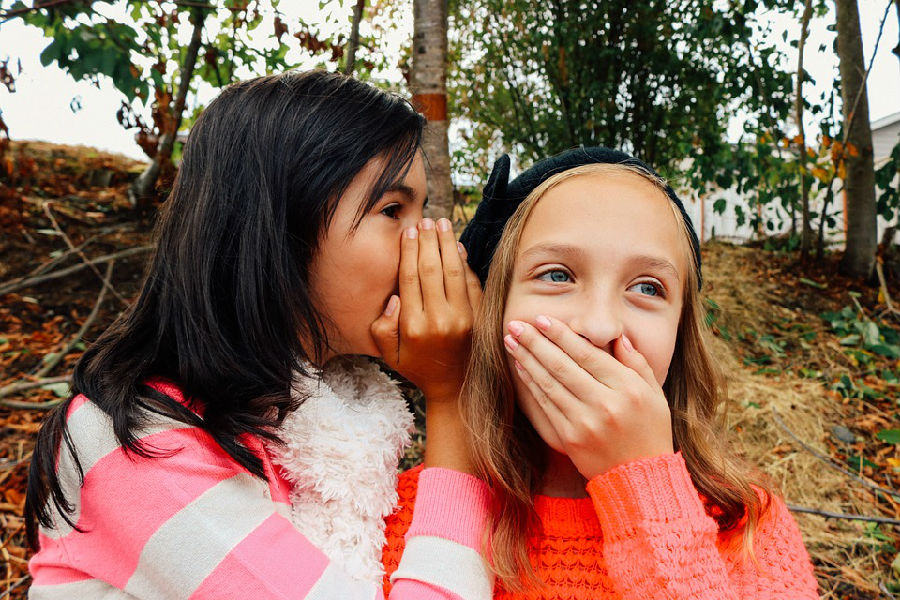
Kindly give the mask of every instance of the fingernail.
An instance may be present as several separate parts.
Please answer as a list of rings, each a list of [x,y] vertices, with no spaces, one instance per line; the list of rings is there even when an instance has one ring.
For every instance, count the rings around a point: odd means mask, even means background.
[[[634,348],[631,341],[629,339],[624,333],[621,337],[623,345],[627,351],[631,352],[634,351]]]
[[[517,374],[521,379],[527,383],[531,383],[532,379],[529,374],[524,368],[518,360],[515,360],[514,362]]]
[[[546,331],[550,328],[551,324],[550,320],[546,316],[540,315],[535,318],[535,322],[538,328],[544,331]]]
[[[416,239],[418,234],[417,230],[415,227],[411,227],[406,230],[406,234],[409,239]]]
[[[508,325],[508,329],[514,336],[518,336],[522,334],[524,330],[524,324],[518,321],[510,321]]]
[[[396,309],[399,302],[399,298],[395,295],[392,295],[390,298],[384,311],[384,315],[389,317],[393,314]]]
[[[510,335],[506,335],[504,338],[504,343],[507,349],[512,352],[516,350],[519,345],[517,341]]]
[[[451,231],[451,224],[449,220],[445,218],[440,218],[437,223],[438,229],[443,232]]]
[[[430,218],[426,218],[421,221],[421,226],[423,230],[429,230],[433,229],[434,225],[434,221]]]
[[[459,254],[464,257],[468,256],[467,255],[466,250],[465,248],[461,242],[457,242],[457,246]]]

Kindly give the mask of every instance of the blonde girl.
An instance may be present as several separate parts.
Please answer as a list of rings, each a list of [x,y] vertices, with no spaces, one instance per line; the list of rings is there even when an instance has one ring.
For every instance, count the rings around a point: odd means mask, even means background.
[[[508,159],[498,162],[473,226],[463,235],[474,270],[487,281],[474,335],[472,358],[462,394],[464,418],[471,433],[476,472],[492,486],[494,501],[487,542],[498,583],[495,598],[626,599],[671,598],[733,599],[742,598],[816,599],[816,581],[798,530],[781,499],[726,450],[718,410],[722,401],[716,369],[706,344],[700,298],[700,261],[697,238],[677,196],[649,167],[625,154],[601,148],[578,149],[540,162],[507,186]],[[401,498],[415,494],[415,473],[400,477]],[[398,538],[389,522],[389,543]]]

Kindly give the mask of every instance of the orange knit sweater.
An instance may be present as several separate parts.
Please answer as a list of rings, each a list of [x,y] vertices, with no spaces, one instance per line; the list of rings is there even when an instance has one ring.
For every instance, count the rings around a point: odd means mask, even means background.
[[[543,530],[529,540],[529,552],[538,577],[547,584],[545,589],[517,595],[501,589],[495,590],[494,599],[599,600],[612,599],[643,600],[670,599],[715,600],[759,599],[768,600],[810,600],[819,598],[813,569],[796,524],[781,499],[774,497],[754,536],[755,561],[744,556],[740,542],[718,535],[715,521],[708,516],[701,500],[679,453],[627,463],[587,483],[588,499],[535,497],[535,507]],[[420,466],[399,476],[399,508],[387,521],[387,541],[383,554],[386,596],[390,588],[388,577],[396,570],[404,545],[404,535],[410,524]]]

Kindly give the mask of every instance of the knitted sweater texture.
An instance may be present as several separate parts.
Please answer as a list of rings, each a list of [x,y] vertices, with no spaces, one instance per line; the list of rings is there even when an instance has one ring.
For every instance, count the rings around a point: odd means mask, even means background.
[[[708,514],[679,453],[646,459],[623,465],[588,482],[586,499],[535,497],[535,507],[543,530],[529,538],[528,546],[532,564],[545,589],[516,594],[495,586],[494,599],[597,600],[614,599],[641,600],[671,599],[716,600],[758,599],[771,600],[808,600],[819,598],[812,566],[797,526],[782,500],[774,496],[754,535],[755,561],[744,554],[740,539],[718,534],[717,525]],[[411,521],[420,468],[402,474],[398,486],[401,507],[388,519],[383,559],[388,576],[395,569],[403,548],[403,535]],[[391,587],[385,578],[385,592]]]

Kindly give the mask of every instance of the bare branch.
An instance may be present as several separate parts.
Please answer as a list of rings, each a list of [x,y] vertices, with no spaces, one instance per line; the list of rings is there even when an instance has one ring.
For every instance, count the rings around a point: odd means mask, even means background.
[[[25,401],[9,400],[4,397],[6,396],[50,384],[71,382],[71,375],[66,375],[57,377],[47,378],[35,381],[27,381],[10,384],[0,390],[0,406],[16,409],[30,409],[41,410],[51,408],[59,403],[63,400],[56,400],[45,402],[29,402]]]
[[[900,492],[884,488],[846,469],[831,458],[825,456],[804,442],[786,426],[780,417],[774,405],[772,409],[773,416],[778,426],[791,436],[794,440],[808,452],[832,468],[843,473],[867,487],[888,495],[900,498]]]
[[[77,249],[68,236],[61,228],[55,218],[50,207],[51,201],[42,203],[43,210],[50,220],[53,227],[61,236],[69,248],[80,256],[84,262],[88,263],[92,271],[100,278],[104,285],[124,306],[128,306],[128,301],[123,298],[112,286],[110,282],[104,278],[95,264],[91,263],[83,252]]]
[[[144,253],[155,249],[151,246],[141,246],[130,248],[83,262],[55,271],[42,275],[33,277],[19,278],[0,284],[0,295],[11,293],[19,290],[74,274],[92,265],[104,264],[112,260],[116,260]]]
[[[812,508],[793,505],[788,505],[790,511],[794,512],[819,515],[828,518],[855,520],[895,525],[900,525],[900,519],[884,517],[853,514],[838,513]]]
[[[99,313],[99,310],[105,298],[106,292],[111,287],[108,284],[112,274],[115,261],[112,260],[107,263],[107,267],[104,279],[104,284],[101,288],[95,303],[90,313],[78,331],[69,341],[63,349],[57,353],[40,368],[35,374],[36,377],[43,378],[53,370],[56,366],[75,346],[82,338],[95,321]]]

